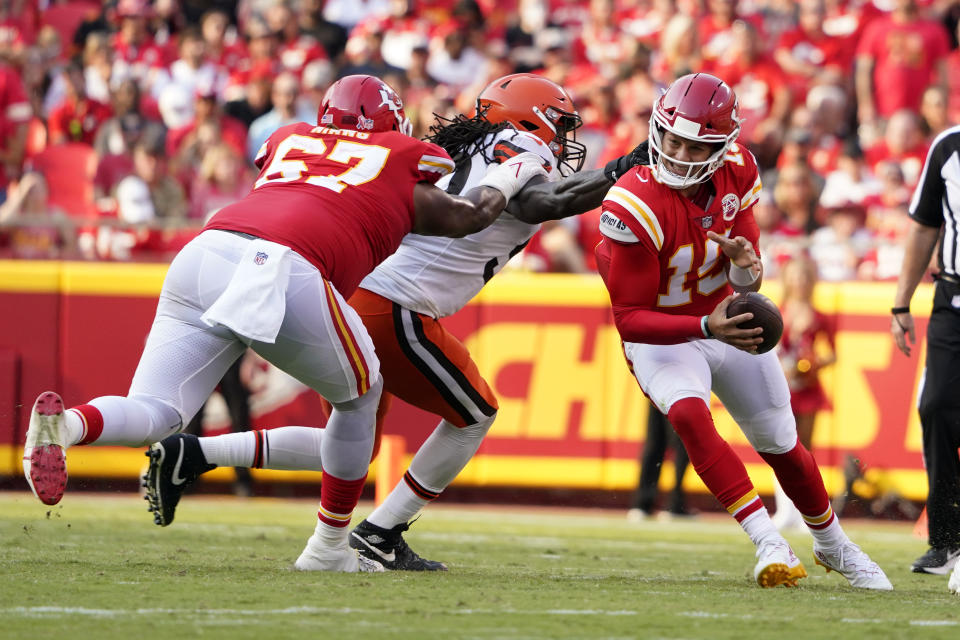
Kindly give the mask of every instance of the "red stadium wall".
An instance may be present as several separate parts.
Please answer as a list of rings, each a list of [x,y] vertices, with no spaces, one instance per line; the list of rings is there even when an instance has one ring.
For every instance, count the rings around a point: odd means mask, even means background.
[[[464,486],[563,487],[585,489],[630,489],[636,485],[636,451],[643,437],[647,403],[625,366],[603,286],[595,276],[505,274],[497,277],[471,305],[445,322],[465,342],[501,400],[499,417],[478,454],[456,482]],[[0,416],[0,476],[18,476],[20,447],[32,400],[44,389],[59,389],[68,405],[126,391],[150,325],[166,265],[0,261]],[[869,479],[914,499],[925,498],[919,426],[913,406],[924,355],[922,348],[910,360],[897,352],[887,331],[893,284],[842,283],[820,285],[815,301],[820,310],[838,315],[837,364],[822,375],[834,409],[819,416],[813,445],[831,492],[843,489],[841,468],[848,452],[860,457],[867,466]],[[251,403],[256,427],[269,428],[288,424],[319,425],[324,421],[315,395],[280,372],[265,372]],[[70,474],[76,477],[136,477],[143,463],[142,450],[86,447],[71,451]],[[435,427],[436,418],[397,401],[385,432],[404,436],[410,454]],[[714,405],[718,428],[744,458],[759,490],[769,492],[772,477],[718,402]],[[262,480],[310,480],[317,476],[293,472],[259,472]],[[224,411],[213,401],[208,408],[207,426],[215,430],[224,426]],[[932,289],[925,285],[913,305],[920,314],[929,309]],[[692,491],[706,491],[692,472],[686,479]],[[780,291],[772,284],[764,291],[776,300]],[[917,317],[922,336],[926,317]]]

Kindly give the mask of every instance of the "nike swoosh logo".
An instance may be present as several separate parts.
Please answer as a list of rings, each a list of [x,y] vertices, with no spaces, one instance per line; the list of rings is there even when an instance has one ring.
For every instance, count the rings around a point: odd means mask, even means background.
[[[369,549],[386,562],[393,563],[396,559],[394,550],[387,554],[383,552],[376,547],[370,544],[362,537],[353,532],[353,534],[356,538]]]
[[[184,452],[184,447],[182,442],[179,442],[179,452],[177,461],[174,467],[171,480],[174,485],[180,485],[186,482],[186,478],[181,477],[180,473]]]
[[[638,173],[637,178],[642,182],[647,183],[649,180]]]

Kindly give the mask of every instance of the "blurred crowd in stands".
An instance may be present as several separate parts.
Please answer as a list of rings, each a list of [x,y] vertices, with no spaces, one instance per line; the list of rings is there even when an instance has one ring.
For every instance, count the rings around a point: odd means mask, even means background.
[[[196,234],[207,216],[251,189],[256,150],[276,127],[296,121],[315,122],[317,106],[327,87],[343,74],[368,73],[382,77],[401,92],[417,136],[427,134],[435,114],[471,113],[476,94],[492,79],[518,70],[543,74],[570,90],[585,124],[576,134],[588,147],[587,168],[603,166],[647,137],[651,107],[659,90],[684,73],[707,70],[735,87],[745,120],[741,140],[758,158],[766,190],[756,210],[768,276],[799,251],[815,259],[821,280],[894,279],[899,272],[906,208],[933,137],[960,120],[960,51],[957,47],[960,0],[150,0],[0,0],[0,257],[135,260],[166,259]],[[548,224],[517,260],[521,269],[586,273],[594,268],[592,248],[598,239],[595,213]]]

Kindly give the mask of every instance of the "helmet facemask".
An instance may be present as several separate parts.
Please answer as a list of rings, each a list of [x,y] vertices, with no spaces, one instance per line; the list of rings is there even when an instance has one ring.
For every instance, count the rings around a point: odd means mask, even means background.
[[[548,105],[544,111],[534,105],[533,112],[554,134],[553,139],[548,142],[548,146],[558,161],[558,168],[564,177],[580,170],[585,160],[586,152],[585,145],[576,141],[575,130],[583,124],[580,116],[576,113],[566,112]]]
[[[677,116],[672,126],[655,108],[650,118],[649,135],[649,146],[650,164],[658,181],[674,189],[681,189],[707,181],[723,164],[730,148],[739,135],[740,124],[729,135],[715,134],[699,135],[700,126],[696,123]],[[662,147],[663,135],[666,130],[682,138],[716,146],[716,150],[704,161],[692,162],[675,159],[664,152]],[[665,160],[675,167],[685,167],[685,173],[679,174],[664,165]]]

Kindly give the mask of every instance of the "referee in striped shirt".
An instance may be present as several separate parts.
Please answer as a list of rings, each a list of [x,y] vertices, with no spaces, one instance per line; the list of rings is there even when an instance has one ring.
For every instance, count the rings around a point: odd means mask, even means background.
[[[960,412],[960,125],[944,131],[934,141],[929,151],[920,181],[910,203],[909,214],[913,222],[906,238],[904,259],[892,311],[891,332],[898,348],[908,357],[916,341],[915,326],[909,307],[911,299],[930,262],[934,249],[939,245],[934,301],[927,331],[927,354],[918,407],[922,427],[923,451],[929,486],[927,505],[929,550],[912,564],[913,572],[946,575],[960,557]]]

